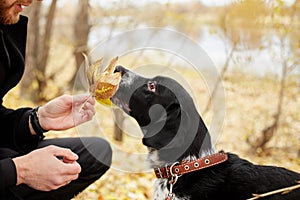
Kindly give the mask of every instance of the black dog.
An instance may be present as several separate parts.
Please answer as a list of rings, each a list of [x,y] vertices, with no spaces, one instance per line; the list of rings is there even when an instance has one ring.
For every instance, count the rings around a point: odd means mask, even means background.
[[[122,79],[116,93],[112,98],[112,102],[118,106],[135,119],[141,128],[144,135],[142,140],[144,145],[148,146],[149,154],[149,160],[155,171],[157,177],[154,200],[174,199],[179,200],[200,200],[209,199],[213,200],[226,199],[235,199],[239,200],[251,198],[253,194],[260,194],[287,187],[294,185],[300,180],[300,174],[280,167],[254,165],[246,160],[239,158],[236,154],[222,152],[216,153],[213,147],[208,130],[196,109],[193,100],[183,87],[174,80],[166,77],[159,76],[149,79],[138,75],[118,65],[116,72],[122,72]],[[263,199],[273,199],[300,200],[300,189],[296,189],[286,194],[276,194],[269,196]]]

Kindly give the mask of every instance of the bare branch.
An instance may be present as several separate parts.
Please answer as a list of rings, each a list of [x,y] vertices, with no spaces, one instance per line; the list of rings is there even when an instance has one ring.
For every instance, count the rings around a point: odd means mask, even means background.
[[[261,194],[253,194],[254,197],[249,199],[246,200],[254,200],[265,197],[270,196],[272,195],[281,193],[283,195],[288,193],[292,191],[300,188],[300,180],[296,182],[299,184],[292,186],[280,189],[265,193]]]

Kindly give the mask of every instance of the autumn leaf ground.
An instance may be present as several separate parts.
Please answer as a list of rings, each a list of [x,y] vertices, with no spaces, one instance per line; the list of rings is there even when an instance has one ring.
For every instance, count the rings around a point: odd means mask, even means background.
[[[258,164],[282,166],[300,172],[300,112],[300,84],[296,77],[290,76],[286,84],[283,113],[280,119],[280,126],[264,152],[252,152],[249,145],[246,141],[246,138],[256,138],[266,126],[272,123],[274,113],[276,110],[279,87],[279,83],[275,76],[271,76],[259,77],[251,74],[238,71],[234,71],[227,75],[223,80],[223,84],[225,95],[225,115],[224,120],[221,124],[222,128],[216,138],[215,142],[217,150],[222,150],[233,152],[239,154],[240,156]],[[125,133],[123,143],[113,141],[113,117],[111,109],[97,104],[97,112],[94,124],[88,126],[89,131],[84,127],[88,135],[94,135],[104,137],[111,143],[114,148],[113,164],[111,169],[100,179],[74,198],[74,200],[145,200],[152,199],[153,192],[154,174],[146,166],[145,157],[147,153],[146,148],[142,146],[139,133],[134,134],[134,138],[131,133]],[[209,97],[206,85],[202,83],[196,83],[197,79],[190,73],[187,79],[193,87],[198,109],[201,112]],[[34,104],[21,98],[16,87],[10,94],[6,96],[5,105],[15,108],[22,106],[34,106]],[[83,134],[79,127],[63,132],[51,132],[47,133],[47,138],[56,137],[71,137],[82,136]],[[209,113],[202,117],[209,127],[213,117],[213,113]],[[138,152],[141,155],[136,158],[131,157]],[[130,125],[135,124],[131,120]]]

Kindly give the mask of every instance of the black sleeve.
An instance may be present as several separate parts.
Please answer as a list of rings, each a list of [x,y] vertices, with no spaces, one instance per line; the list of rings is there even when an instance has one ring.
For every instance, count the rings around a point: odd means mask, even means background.
[[[21,108],[16,110],[8,109],[4,107],[0,107],[0,123],[1,135],[0,146],[10,148],[22,153],[22,152],[26,153],[30,151],[36,147],[39,140],[37,136],[32,135],[29,128],[29,116],[32,109],[30,108]]]
[[[0,196],[5,193],[5,189],[8,187],[15,185],[16,185],[17,179],[16,168],[14,162],[9,158],[5,158],[7,159],[0,160]]]

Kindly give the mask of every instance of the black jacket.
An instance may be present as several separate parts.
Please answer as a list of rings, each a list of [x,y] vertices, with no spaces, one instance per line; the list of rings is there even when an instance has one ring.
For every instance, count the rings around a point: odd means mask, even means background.
[[[27,152],[37,145],[38,139],[37,137],[31,135],[29,128],[28,119],[30,113],[32,109],[30,108],[20,108],[16,110],[10,109],[3,106],[3,98],[7,92],[19,83],[24,73],[25,59],[27,28],[28,19],[21,15],[19,22],[13,25],[6,25],[0,24],[0,97],[1,101],[0,112],[0,182],[0,194],[2,194],[6,188],[16,184],[16,171],[15,166],[11,158],[7,158],[5,154],[6,152],[6,148],[16,151],[22,154]]]

